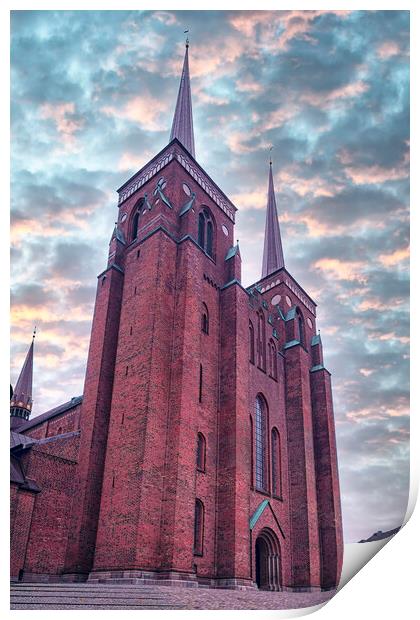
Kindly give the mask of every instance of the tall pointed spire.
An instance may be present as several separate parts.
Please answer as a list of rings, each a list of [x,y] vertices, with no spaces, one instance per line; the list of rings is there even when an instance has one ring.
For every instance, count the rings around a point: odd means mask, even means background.
[[[32,407],[33,358],[34,352],[34,344],[36,327],[33,334],[32,341],[27,354],[10,402],[11,428],[16,428],[21,425],[25,421],[29,419]]]
[[[170,142],[176,137],[190,153],[195,159],[195,151],[192,109],[190,81],[188,53],[189,43],[187,37],[185,55],[175,112],[170,137]]]
[[[274,190],[273,176],[272,171],[272,162],[270,157],[269,174],[266,220],[262,273],[262,279],[284,266],[284,261],[278,216]]]

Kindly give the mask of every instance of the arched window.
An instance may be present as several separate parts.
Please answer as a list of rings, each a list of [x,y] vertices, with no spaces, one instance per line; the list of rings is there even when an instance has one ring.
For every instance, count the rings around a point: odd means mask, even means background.
[[[202,555],[203,553],[204,522],[204,507],[202,502],[198,499],[196,499],[195,504],[194,534],[194,555]]]
[[[200,213],[198,219],[198,244],[209,256],[214,257],[214,227],[212,219],[210,213],[207,209],[203,209]]]
[[[137,238],[138,232],[138,228],[140,213],[141,212],[137,211],[134,216],[133,220],[132,229],[132,240],[134,240]]]
[[[202,211],[199,215],[198,230],[198,243],[204,250],[205,236],[205,217],[203,212]]]
[[[196,466],[199,471],[205,471],[206,448],[206,442],[204,437],[202,433],[198,433],[197,438],[197,453]]]
[[[304,347],[305,347],[305,336],[304,321],[302,315],[300,311],[299,310],[297,314],[298,320],[299,340],[300,344]]]
[[[253,488],[254,480],[254,439],[253,424],[253,420],[251,414],[250,417],[250,440],[251,452],[250,483],[251,488]]]
[[[208,255],[213,256],[213,225],[211,221],[207,221],[207,230],[206,247],[206,251]]]
[[[280,497],[282,496],[281,473],[281,462],[280,443],[280,439],[278,431],[276,428],[273,428],[271,432],[271,441],[272,459],[271,463],[272,473],[272,491],[273,495]]]
[[[257,489],[265,491],[267,490],[267,423],[267,407],[263,398],[259,394],[255,401],[255,484]]]
[[[249,360],[253,365],[255,362],[255,347],[254,334],[254,330],[251,320],[249,323]]]
[[[203,369],[202,364],[200,364],[199,375],[199,400],[200,404],[202,402],[203,388]]]
[[[131,240],[133,241],[137,238],[138,234],[139,220],[141,213],[141,208],[143,207],[144,201],[144,197],[141,197],[136,203],[134,209],[134,216],[132,221],[131,236]]]
[[[277,380],[277,355],[276,346],[273,340],[270,340],[269,345],[269,369],[270,375],[273,379]]]
[[[258,365],[262,370],[266,371],[266,362],[265,339],[265,332],[264,315],[261,310],[258,314],[258,324],[257,343],[257,347]]]
[[[201,324],[201,329],[203,333],[208,334],[209,334],[209,316],[208,309],[205,303],[203,301],[202,305]]]

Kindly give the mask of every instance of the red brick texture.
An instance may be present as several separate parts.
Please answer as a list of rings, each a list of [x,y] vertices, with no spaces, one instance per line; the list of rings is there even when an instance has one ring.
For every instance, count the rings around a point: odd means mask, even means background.
[[[29,527],[34,495],[18,492],[13,514],[15,536],[12,549],[14,557],[26,553],[25,572],[60,574],[66,579],[152,579],[237,588],[256,587],[299,590],[334,587],[339,581],[342,555],[341,513],[331,390],[328,372],[323,368],[321,344],[310,347],[316,332],[314,303],[284,269],[258,283],[258,290],[245,290],[241,284],[241,258],[234,248],[234,222],[175,158],[120,205],[119,234],[111,239],[107,270],[99,276],[80,422],[80,445],[59,456],[47,443],[31,449],[33,479],[42,481]],[[256,489],[255,401],[259,395],[266,405],[265,446],[265,490]],[[198,217],[203,208],[214,229],[211,257],[198,244]],[[249,324],[251,320],[257,340],[259,315],[264,331],[265,365],[258,364],[259,345],[254,344],[255,362],[250,361]],[[72,413],[67,419],[31,431],[32,436],[47,437],[59,428],[74,431],[79,417]],[[196,499],[205,507],[202,531],[194,528]],[[197,468],[197,440],[199,432],[205,440],[204,467]],[[164,178],[166,203],[155,191],[158,178]],[[138,234],[132,232],[140,198],[147,195],[138,217]],[[56,481],[43,477],[50,458]],[[272,436],[278,437],[278,456],[272,457]],[[48,546],[51,523],[57,524],[52,544]],[[203,308],[208,314],[208,329],[203,329]],[[42,510],[49,525],[42,525]],[[15,573],[22,564],[15,558]]]

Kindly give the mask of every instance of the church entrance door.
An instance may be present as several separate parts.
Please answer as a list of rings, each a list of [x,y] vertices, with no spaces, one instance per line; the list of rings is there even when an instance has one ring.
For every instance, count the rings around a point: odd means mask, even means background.
[[[281,573],[280,554],[280,549],[278,540],[273,531],[268,528],[264,528],[256,539],[255,548],[255,580],[259,589],[266,590],[280,590]]]

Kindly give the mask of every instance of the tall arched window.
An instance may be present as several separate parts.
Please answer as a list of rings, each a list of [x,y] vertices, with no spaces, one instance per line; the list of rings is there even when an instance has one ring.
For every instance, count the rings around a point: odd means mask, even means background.
[[[202,402],[203,390],[203,368],[202,364],[200,364],[199,373],[199,400],[200,404]]]
[[[203,301],[202,305],[201,324],[201,329],[203,333],[208,334],[209,334],[209,314],[208,309],[205,303]]]
[[[270,340],[269,345],[269,371],[270,375],[273,379],[277,380],[277,353],[276,346],[273,340]]]
[[[272,458],[271,462],[272,476],[272,491],[273,495],[280,497],[282,496],[281,473],[281,462],[280,443],[280,439],[278,431],[276,428],[273,428],[271,432],[271,442]]]
[[[207,229],[206,248],[206,252],[211,256],[213,256],[213,225],[210,219],[207,223]]]
[[[204,507],[202,502],[198,499],[196,499],[195,504],[194,534],[194,555],[202,555],[203,553],[204,522]]]
[[[207,209],[203,209],[200,213],[198,219],[198,244],[209,256],[214,257],[214,227],[210,213]]]
[[[197,469],[204,472],[205,470],[206,448],[206,442],[204,437],[202,433],[198,433],[197,438],[197,454],[196,465]]]
[[[198,226],[198,243],[204,250],[205,238],[205,217],[203,212],[202,211],[199,215]]]
[[[249,360],[253,365],[255,362],[255,347],[254,334],[254,330],[251,320],[249,323]]]
[[[255,484],[256,488],[265,491],[267,490],[267,484],[268,480],[267,471],[267,407],[263,398],[259,394],[255,401]]]
[[[132,229],[132,240],[134,240],[137,238],[138,232],[138,228],[140,213],[141,212],[137,211],[134,216],[133,220]]]
[[[266,369],[265,332],[264,315],[261,310],[258,314],[258,323],[257,344],[258,367],[265,371]]]
[[[300,344],[304,347],[305,347],[305,336],[304,321],[302,315],[300,311],[299,310],[297,314],[298,320],[299,340]]]

